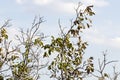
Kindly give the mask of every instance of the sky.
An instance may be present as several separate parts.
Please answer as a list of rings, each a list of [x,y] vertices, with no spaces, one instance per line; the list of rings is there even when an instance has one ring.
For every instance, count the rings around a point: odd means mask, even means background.
[[[42,25],[41,23],[41,32],[42,32],[46,35],[58,35],[59,30],[58,23],[58,19],[62,20],[61,21],[61,25],[63,25],[63,27],[69,27],[70,23],[70,20],[74,18],[75,16],[75,8],[78,2],[81,2],[86,5],[90,5],[93,4],[94,6],[94,10],[96,14],[96,15],[92,17],[93,22],[93,26],[89,29],[85,30],[83,37],[87,41],[89,45],[86,51],[86,57],[90,56],[94,56],[95,58],[96,59],[102,55],[102,51],[103,51],[107,50],[108,54],[108,59],[111,60],[120,60],[120,17],[120,8],[119,10],[120,4],[119,6],[120,1],[118,0],[2,0],[0,3],[0,24],[1,26],[4,22],[5,21],[9,19],[11,20],[10,23],[12,25],[8,30],[9,35],[20,34],[16,31],[20,28],[26,29],[30,27],[35,16],[42,16],[45,21]],[[120,65],[120,62],[119,62],[115,65]],[[9,37],[13,38],[15,37],[11,36]]]

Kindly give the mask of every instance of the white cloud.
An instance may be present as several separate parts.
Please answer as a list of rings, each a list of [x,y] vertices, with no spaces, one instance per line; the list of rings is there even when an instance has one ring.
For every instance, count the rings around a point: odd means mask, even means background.
[[[103,45],[105,41],[105,39],[101,37],[93,36],[90,35],[86,36],[86,39],[90,42],[94,43],[95,44],[102,44]]]
[[[54,9],[59,12],[74,13],[75,12],[75,8],[77,4],[70,2],[64,2],[60,1],[56,3],[54,3]]]
[[[50,9],[51,10],[56,11],[62,13],[60,12],[65,13],[71,13],[71,14],[75,13],[75,7],[77,6],[77,2],[75,3],[71,1],[67,2],[66,2],[62,0],[17,0],[15,1],[19,4],[27,3],[27,4],[31,3],[32,6],[33,4],[41,7],[41,6],[45,6],[45,7]],[[109,3],[107,1],[103,0],[82,0],[80,1],[84,3],[82,4],[88,5],[92,4],[98,7],[101,7],[109,5]]]
[[[95,5],[97,7],[101,7],[108,6],[110,4],[105,0],[83,0],[80,2],[82,2],[87,5]]]
[[[51,9],[55,11],[60,12],[73,13],[75,10],[74,9],[77,4],[76,4],[72,2],[65,2],[61,0],[33,0],[33,3],[40,6],[50,7]]]
[[[120,37],[114,38],[100,37],[99,35],[97,36],[89,36],[91,35],[87,36],[86,38],[88,41],[89,42],[93,42],[91,43],[96,44],[110,47],[119,48],[120,48]]]
[[[45,5],[49,4],[55,0],[33,0],[34,3],[38,5]]]
[[[107,1],[103,0],[99,0],[94,3],[94,4],[99,7],[102,7],[110,5],[109,4]]]
[[[97,44],[104,44],[105,40],[105,36],[102,35],[100,31],[94,28],[92,28],[90,29],[85,31],[85,39],[89,41],[90,42]]]
[[[120,48],[120,37],[117,37],[112,39],[111,38],[110,43],[112,46]]]
[[[17,0],[15,1],[19,4],[22,4],[26,2],[28,0]]]
[[[71,1],[67,2],[60,0],[29,0],[31,1],[27,0],[16,0],[17,3],[20,4],[26,3],[27,4],[31,3],[32,6],[33,4],[38,6],[36,7],[40,6],[38,7],[45,6],[45,8],[49,8],[51,10],[59,12],[72,13],[76,12],[75,11],[74,9],[77,4],[72,2]],[[28,8],[29,8],[29,7],[28,6]]]
[[[106,46],[110,47],[119,48],[120,48],[120,37],[109,37],[104,35],[104,32],[102,32],[96,29],[92,28],[92,29],[86,31],[86,34],[84,35],[86,40],[89,42],[93,43],[94,44]]]
[[[22,4],[26,2],[27,3],[34,3],[36,5],[46,5],[54,1],[55,0],[15,0],[18,4]]]
[[[113,39],[112,40],[118,43],[120,43],[120,37],[117,37]]]
[[[21,4],[22,2],[22,0],[16,0],[17,3]]]

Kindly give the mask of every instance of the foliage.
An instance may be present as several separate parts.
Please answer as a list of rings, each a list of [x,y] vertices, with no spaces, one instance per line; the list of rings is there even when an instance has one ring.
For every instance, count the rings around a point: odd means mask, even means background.
[[[42,18],[39,18],[37,22],[36,21],[36,17],[32,25],[31,29],[28,29],[26,33],[22,30],[21,31],[21,36],[17,36],[17,38],[19,42],[19,46],[20,48],[24,47],[23,50],[19,50],[20,55],[22,56],[21,59],[21,61],[20,59],[16,65],[16,63],[12,65],[13,67],[13,74],[15,78],[16,76],[16,79],[14,80],[18,79],[23,80],[35,80],[39,79],[39,72],[40,68],[45,67],[43,66],[47,66],[42,64],[41,65],[40,60],[41,49],[43,45],[42,39],[45,37],[41,34],[38,34],[39,29],[40,25],[43,21]]]
[[[1,32],[0,39],[0,46],[1,44],[0,51],[0,72],[5,78],[8,77],[10,77],[6,80],[35,80],[39,79],[40,75],[39,71],[40,69],[45,67],[47,64],[48,63],[41,64],[40,59],[41,52],[43,44],[42,40],[44,39],[44,35],[42,33],[38,33],[40,25],[43,21],[42,18],[39,18],[37,22],[37,18],[35,18],[33,22],[32,27],[25,32],[26,31],[21,30],[19,35],[16,35],[18,43],[19,44],[14,44],[14,48],[12,44],[11,45],[12,41],[9,41],[8,38],[9,38],[7,34],[7,32],[5,28],[7,27],[5,26],[1,27],[0,32]],[[3,75],[4,73],[2,72],[7,72],[7,71],[11,72],[12,75],[7,76]],[[8,67],[8,69],[3,70],[5,65],[9,66]],[[7,22],[4,24],[6,25],[9,23]],[[12,47],[12,50],[11,48]],[[1,77],[2,79],[2,76]]]
[[[9,40],[9,37],[7,32],[7,28],[9,25],[9,20],[5,22],[6,23],[2,25],[0,29],[0,80],[5,80],[3,79],[10,80],[39,80],[40,78],[40,70],[43,68],[48,67],[48,69],[51,73],[50,78],[54,78],[58,80],[83,80],[90,75],[92,75],[92,77],[96,77],[99,80],[105,80],[106,78],[110,80],[117,80],[120,74],[118,71],[117,73],[114,66],[113,69],[113,78],[109,73],[105,72],[106,66],[111,63],[117,61],[107,61],[106,58],[106,54],[103,55],[103,60],[99,59],[98,62],[98,69],[96,69],[93,63],[93,57],[89,57],[86,61],[84,58],[85,51],[87,47],[88,43],[84,41],[83,42],[82,36],[81,36],[84,30],[91,27],[92,21],[89,17],[95,15],[95,14],[92,10],[92,4],[91,6],[87,6],[84,10],[81,10],[81,4],[79,4],[76,10],[76,16],[75,20],[71,21],[71,25],[67,31],[66,32],[63,30],[59,19],[59,24],[60,32],[61,30],[60,36],[56,37],[55,36],[51,36],[51,42],[47,44],[42,41],[46,38],[43,33],[39,33],[40,25],[40,24],[44,22],[42,18],[41,17],[37,18],[36,16],[32,24],[32,27],[26,31],[25,32],[22,28],[20,31],[20,35],[16,35],[16,38],[17,44],[13,44],[14,42]],[[48,62],[41,64],[41,56],[43,56],[42,60],[43,59],[50,57],[52,55],[56,55],[48,66]],[[97,72],[96,71],[100,74],[99,76],[93,72]],[[9,73],[11,74],[6,74]]]
[[[89,16],[91,16],[95,14],[91,8],[94,6],[89,6],[83,11],[81,11],[80,6],[81,8],[81,3],[76,10],[76,15],[77,15],[75,20],[71,22],[71,26],[69,30],[65,33],[62,29],[59,20],[59,25],[61,32],[61,36],[56,38],[52,36],[51,43],[44,46],[44,49],[47,50],[44,54],[43,58],[44,57],[47,57],[54,53],[57,53],[57,55],[49,66],[48,68],[52,73],[51,78],[56,78],[58,80],[81,80],[90,73],[94,71],[94,67],[92,62],[93,58],[94,57],[90,57],[87,61],[83,61],[83,58],[84,52],[88,44],[87,43],[87,42],[82,41],[81,36],[82,31],[87,28],[89,28],[92,22],[91,21],[88,17]]]

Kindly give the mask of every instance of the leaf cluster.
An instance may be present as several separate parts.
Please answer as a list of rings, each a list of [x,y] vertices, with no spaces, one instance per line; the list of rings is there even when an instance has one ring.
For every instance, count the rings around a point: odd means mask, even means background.
[[[54,53],[58,53],[55,55],[57,55],[48,67],[48,68],[52,73],[51,78],[57,78],[59,80],[81,80],[84,76],[84,74],[88,74],[94,71],[94,67],[92,62],[92,58],[88,59],[90,60],[88,61],[83,64],[83,58],[84,52],[88,44],[87,43],[87,42],[82,41],[80,33],[82,32],[82,30],[90,27],[88,21],[91,23],[91,20],[87,18],[88,14],[91,14],[92,11],[90,10],[92,10],[90,6],[86,8],[84,12],[79,11],[79,5],[78,8],[76,10],[77,15],[75,20],[73,21],[71,26],[69,30],[68,30],[65,34],[61,28],[60,22],[59,25],[61,32],[61,36],[56,38],[52,36],[51,43],[49,44],[44,45],[44,49],[47,50],[44,54],[43,57],[48,57]],[[75,42],[72,40],[74,37]],[[85,23],[88,26],[84,26]],[[91,16],[93,15],[89,15]]]

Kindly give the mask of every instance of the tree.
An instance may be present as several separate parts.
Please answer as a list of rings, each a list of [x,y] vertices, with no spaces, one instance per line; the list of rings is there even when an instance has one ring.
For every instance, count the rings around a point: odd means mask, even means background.
[[[55,36],[51,36],[51,42],[47,44],[43,42],[46,37],[43,33],[39,33],[39,30],[40,24],[44,22],[42,18],[42,17],[37,18],[36,16],[32,24],[32,27],[26,31],[22,30],[21,28],[20,33],[20,34],[16,36],[18,43],[19,44],[16,44],[12,45],[13,41],[9,41],[9,37],[7,33],[7,29],[6,29],[9,25],[9,20],[5,22],[6,23],[2,25],[0,29],[0,80],[6,79],[7,80],[39,80],[40,78],[40,70],[46,67],[48,67],[48,69],[51,73],[50,78],[54,78],[57,80],[85,80],[83,79],[90,76],[95,77],[99,80],[104,80],[107,78],[110,80],[117,80],[117,77],[118,79],[120,73],[116,71],[114,66],[113,69],[113,77],[104,71],[109,63],[115,62],[117,61],[109,61],[107,62],[106,58],[106,54],[103,55],[103,59],[102,61],[98,60],[98,69],[96,69],[93,63],[93,57],[91,56],[86,60],[83,59],[85,53],[85,49],[87,48],[88,43],[84,41],[83,42],[82,36],[81,36],[84,30],[84,29],[89,28],[91,27],[92,21],[89,17],[95,15],[95,14],[92,10],[93,5],[88,6],[84,9],[81,9],[81,3],[77,6],[76,13],[76,19],[71,21],[71,25],[67,31],[64,31],[60,22],[60,19],[58,22],[60,30],[61,31],[60,36],[56,37]],[[48,66],[48,62],[41,64],[41,56],[43,57],[42,59],[44,59],[49,57],[54,54],[56,55],[49,65]],[[99,71],[97,72],[101,74],[99,76],[93,72]],[[11,74],[6,74],[6,73],[10,73]]]
[[[95,68],[95,72],[91,74],[94,76],[92,77],[96,77],[98,80],[107,80],[105,79],[110,80],[118,80],[118,78],[120,74],[120,72],[118,72],[117,73],[116,68],[117,67],[113,66],[113,74],[109,74],[106,70],[106,67],[110,67],[109,68],[111,67],[109,66],[108,65],[114,62],[118,62],[115,60],[108,61],[106,56],[107,56],[106,52],[107,54],[106,50],[104,53],[103,51],[103,59],[98,59],[98,66],[97,67],[99,68]],[[98,72],[98,74],[94,74],[97,72]]]
[[[39,69],[41,69],[41,66],[43,67],[47,65],[41,65],[40,64],[39,60],[40,62],[39,56],[42,49],[47,50],[44,54],[43,56],[45,57],[49,56],[54,52],[58,52],[58,54],[54,61],[52,61],[51,65],[47,68],[53,72],[53,75],[50,77],[55,77],[58,79],[62,80],[77,79],[81,79],[86,76],[84,75],[87,74],[88,74],[94,71],[92,60],[94,58],[90,57],[88,61],[82,61],[83,55],[87,45],[88,45],[87,42],[82,41],[80,33],[82,33],[83,29],[89,28],[92,21],[87,17],[94,15],[94,13],[91,8],[94,6],[89,6],[83,11],[82,12],[80,8],[81,4],[80,3],[78,7],[76,10],[76,19],[73,21],[71,21],[71,26],[67,33],[64,33],[60,24],[60,22],[59,21],[59,25],[61,32],[61,36],[55,39],[53,35],[50,44],[43,44],[42,39],[45,37],[40,34],[37,34],[40,24],[44,21],[40,17],[36,23],[36,17],[35,20],[33,22],[32,27],[25,32],[26,31],[21,30],[20,33],[22,35],[16,35],[17,39],[19,42],[19,44],[18,44],[13,47],[11,45],[12,41],[9,41],[6,29],[5,29],[8,24],[9,21],[6,22],[1,28],[1,49],[0,47],[1,55],[0,54],[1,58],[0,66],[1,64],[1,69],[0,73],[3,74],[3,72],[7,71],[11,71],[11,77],[8,79],[19,80],[37,80],[39,77]],[[3,70],[3,66],[6,65],[8,66],[8,69]],[[77,43],[72,43],[72,38],[74,38]],[[55,72],[59,71],[58,72],[58,73]],[[6,77],[3,75],[2,75],[2,76]],[[11,50],[9,49],[12,48]],[[4,48],[4,53],[3,51]]]
[[[66,32],[64,32],[60,24],[60,19],[59,21],[59,25],[61,32],[61,36],[56,38],[53,36],[52,35],[51,43],[44,46],[44,49],[47,50],[44,54],[44,57],[47,57],[53,54],[53,53],[57,53],[57,55],[49,66],[48,68],[52,73],[51,78],[56,78],[58,80],[81,80],[85,77],[90,73],[94,71],[94,67],[92,62],[93,58],[94,57],[90,57],[87,61],[83,61],[84,50],[85,50],[88,44],[82,40],[82,39],[81,35],[83,30],[90,27],[92,22],[92,21],[87,17],[92,16],[96,13],[94,13],[91,8],[94,6],[87,6],[85,10],[80,10],[81,4],[79,4],[76,10],[76,17],[74,21],[71,21],[71,25],[69,30]]]
[[[8,22],[10,21],[8,21],[0,28],[1,32],[0,37],[0,43],[1,47],[0,48],[0,67],[1,79],[4,75],[5,79],[7,77],[9,77],[8,80],[38,80],[40,75],[39,71],[40,69],[45,67],[47,64],[48,63],[41,64],[40,59],[41,52],[43,44],[42,40],[46,37],[41,33],[38,33],[40,25],[43,21],[41,17],[39,19],[38,17],[38,21],[36,17],[33,22],[32,27],[25,32],[26,31],[21,30],[19,35],[16,35],[18,43],[17,45],[14,45],[14,47],[11,45],[12,43],[13,42],[8,40],[9,36],[8,37],[7,32],[5,28],[7,28]],[[7,72],[8,70],[11,75],[6,75],[3,73]],[[5,66],[7,65],[8,68],[6,69],[3,67]]]

